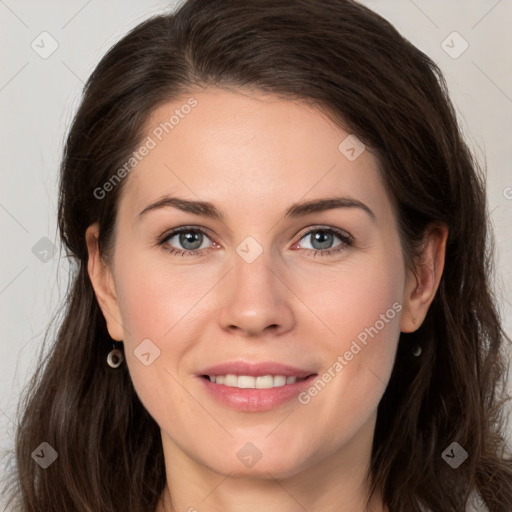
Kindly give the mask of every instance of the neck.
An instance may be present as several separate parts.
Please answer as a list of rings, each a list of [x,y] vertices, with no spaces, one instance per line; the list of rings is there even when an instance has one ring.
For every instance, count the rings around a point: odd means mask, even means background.
[[[328,508],[322,508],[321,510],[327,512],[389,512],[389,509],[383,503],[380,495],[374,495],[366,509],[365,504],[361,503],[360,505],[348,504],[346,498],[340,498],[339,502]],[[243,500],[237,492],[237,496],[231,498],[229,509],[223,505],[219,505],[207,509],[215,512],[226,511],[231,512],[240,510],[239,503],[244,503],[244,512],[261,511],[262,507],[268,510],[267,505],[261,505],[269,500],[264,499],[262,493],[255,496],[256,501],[251,502],[257,504],[250,508],[246,508],[249,500],[247,496]],[[187,508],[181,508],[171,496],[167,485],[157,508],[155,512],[176,512],[179,510],[190,512],[197,512],[204,509],[204,502],[210,497],[206,496],[203,500],[195,500],[194,502],[198,508],[191,506]],[[282,498],[271,510],[288,511],[306,510],[311,511],[321,509],[317,507],[313,509],[307,508],[283,488],[281,482],[275,481],[276,485],[280,487]]]
[[[365,504],[361,503],[360,505],[348,504],[346,499],[340,499],[339,503],[335,504],[328,508],[321,509],[317,507],[313,509],[307,508],[283,488],[281,483],[276,480],[275,482],[277,486],[281,486],[282,500],[276,502],[276,506],[272,509],[268,509],[266,505],[261,505],[268,501],[259,494],[253,498],[257,500],[251,502],[256,504],[250,508],[246,508],[247,504],[250,500],[246,497],[242,499],[238,495],[230,499],[230,505],[228,509],[223,505],[218,505],[207,509],[213,512],[225,511],[230,512],[235,511],[240,512],[239,503],[245,503],[244,512],[261,511],[262,507],[266,510],[278,511],[283,512],[302,510],[332,512],[389,512],[388,507],[383,504],[382,499],[380,495],[374,495],[366,509]],[[198,512],[204,508],[203,502],[210,497],[206,496],[203,500],[195,500],[199,509],[192,506],[185,508],[180,507],[171,497],[169,487],[166,486],[161,499],[157,507],[156,512],[175,512],[182,510],[189,512]]]

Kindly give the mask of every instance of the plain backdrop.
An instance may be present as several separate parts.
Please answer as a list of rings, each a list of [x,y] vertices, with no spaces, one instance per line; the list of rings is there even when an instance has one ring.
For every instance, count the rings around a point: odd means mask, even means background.
[[[67,263],[58,241],[56,223],[58,167],[65,135],[77,106],[83,84],[106,50],[134,26],[151,15],[173,7],[177,2],[141,0],[45,0],[0,0],[1,45],[0,92],[1,124],[0,140],[2,145],[0,204],[1,251],[0,256],[0,313],[2,332],[0,348],[0,451],[12,448],[14,419],[19,394],[35,367],[35,357],[51,319],[64,299],[67,279]],[[512,336],[512,245],[510,224],[512,220],[512,58],[512,2],[508,0],[393,0],[387,1],[365,0],[363,3],[386,18],[407,38],[434,60],[444,73],[464,131],[479,160],[487,163],[489,209],[496,236],[496,291],[508,336]],[[512,431],[509,427],[508,436],[512,441]]]

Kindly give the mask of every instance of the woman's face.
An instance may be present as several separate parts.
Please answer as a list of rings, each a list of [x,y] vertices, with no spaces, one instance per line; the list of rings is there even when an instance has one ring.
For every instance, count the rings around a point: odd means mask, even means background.
[[[370,452],[377,407],[391,373],[400,330],[406,328],[409,296],[416,283],[405,269],[396,222],[379,172],[377,159],[359,143],[310,106],[276,98],[210,88],[157,108],[147,124],[139,163],[129,171],[119,204],[113,258],[106,276],[112,293],[101,300],[111,336],[124,342],[126,362],[140,399],[161,428],[165,454],[224,474],[289,476],[328,461],[334,466],[339,457],[365,461]],[[152,207],[166,197],[168,204]]]

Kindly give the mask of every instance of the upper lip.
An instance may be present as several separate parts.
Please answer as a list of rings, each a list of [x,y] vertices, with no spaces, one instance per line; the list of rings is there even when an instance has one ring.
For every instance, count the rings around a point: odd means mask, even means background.
[[[257,376],[273,375],[292,376],[299,378],[305,378],[315,373],[306,369],[302,369],[271,361],[254,363],[243,361],[226,362],[212,366],[198,372],[199,375],[225,375],[232,374],[236,375]]]

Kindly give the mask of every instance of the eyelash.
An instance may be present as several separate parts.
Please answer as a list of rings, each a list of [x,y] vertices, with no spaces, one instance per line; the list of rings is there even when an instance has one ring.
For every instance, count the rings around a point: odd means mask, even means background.
[[[326,249],[322,250],[310,249],[301,249],[304,251],[313,252],[313,257],[319,256],[329,256],[340,253],[353,245],[353,238],[343,231],[331,227],[327,228],[323,227],[314,227],[302,235],[298,243],[306,237],[316,232],[321,232],[336,235],[342,242],[337,249]],[[209,249],[193,250],[181,250],[171,247],[165,243],[176,235],[184,232],[186,233],[193,232],[202,234],[209,238],[206,232],[199,228],[184,226],[185,227],[178,228],[164,235],[158,241],[158,245],[163,247],[165,251],[173,255],[189,256],[194,256],[198,257],[204,255]]]

